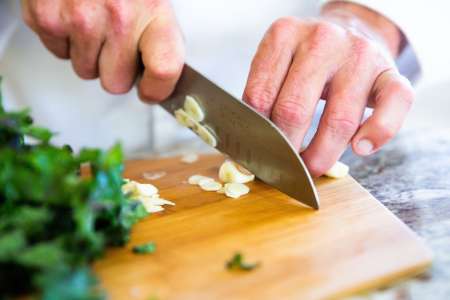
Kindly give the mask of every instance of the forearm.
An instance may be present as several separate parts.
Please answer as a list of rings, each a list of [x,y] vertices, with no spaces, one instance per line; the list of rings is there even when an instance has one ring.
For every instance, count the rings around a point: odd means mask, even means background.
[[[392,55],[395,59],[400,54],[405,43],[405,39],[399,28],[387,18],[380,14],[366,7],[353,3],[342,1],[334,1],[328,3],[322,7],[321,15],[333,21],[346,26],[354,28],[370,38],[378,41],[382,43]]]

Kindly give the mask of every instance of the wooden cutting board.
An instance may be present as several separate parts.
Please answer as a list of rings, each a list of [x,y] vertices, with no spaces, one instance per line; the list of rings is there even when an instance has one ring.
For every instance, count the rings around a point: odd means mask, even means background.
[[[251,194],[235,200],[214,192],[206,192],[186,183],[187,178],[195,173],[217,178],[218,168],[224,159],[221,155],[202,156],[194,164],[184,164],[177,158],[149,161],[128,161],[124,176],[142,182],[151,182],[159,188],[161,196],[177,203],[174,207],[167,207],[164,212],[152,215],[135,226],[130,242],[125,248],[111,249],[94,267],[111,299],[333,299],[359,291],[377,287],[422,272],[431,263],[431,254],[418,237],[404,224],[350,177],[338,180],[319,178],[316,183],[320,197],[321,207],[318,212],[302,205],[260,181],[250,182]],[[225,270],[224,264],[237,251],[241,252],[249,262],[260,262],[262,266],[250,272]],[[154,240],[158,248],[154,254],[138,255],[131,253],[132,246]],[[142,172],[165,171],[168,175],[152,182],[142,178]]]

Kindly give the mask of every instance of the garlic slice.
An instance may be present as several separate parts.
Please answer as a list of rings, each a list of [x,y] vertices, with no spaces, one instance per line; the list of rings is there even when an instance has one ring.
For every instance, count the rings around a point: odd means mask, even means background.
[[[136,193],[140,194],[139,195],[139,196],[150,197],[158,194],[158,190],[154,185],[150,184],[143,184],[136,182]]]
[[[339,161],[337,161],[324,175],[328,177],[335,178],[337,179],[342,178],[348,175],[349,171],[349,167],[345,164]]]
[[[211,129],[209,129],[205,126],[203,126],[199,124],[196,124],[199,126],[194,127],[193,130],[198,134],[201,139],[209,145],[213,147],[216,147],[217,145],[217,141],[214,135],[212,134]]]
[[[236,199],[244,195],[249,193],[250,189],[249,187],[244,184],[240,183],[226,183],[224,187],[224,191],[226,195],[228,197]]]
[[[194,97],[188,95],[185,97],[184,108],[185,112],[195,120],[195,121],[200,122],[204,120],[205,116],[205,115],[202,109]]]
[[[155,196],[153,197],[142,197],[140,200],[141,202],[146,203],[149,205],[160,205],[158,206],[167,205],[174,205],[176,204],[168,200],[158,197],[160,196]]]
[[[219,176],[220,180],[226,183],[246,183],[254,180],[255,176],[240,166],[235,163],[231,161],[225,161],[221,166],[219,170]]]
[[[188,183],[192,185],[198,185],[201,180],[208,179],[214,181],[214,179],[212,178],[201,175],[193,175],[188,178]]]
[[[198,185],[201,186],[199,185],[204,185],[208,183],[216,181],[212,178],[206,177],[204,178],[203,178],[198,181]]]
[[[196,120],[182,109],[177,109],[174,113],[175,117],[179,124],[185,127],[192,128],[196,128],[197,126],[201,126]]]
[[[209,191],[218,191],[222,188],[222,184],[216,181],[207,181],[204,180],[200,181],[199,185],[202,190]]]
[[[158,193],[158,189],[154,185],[150,184],[144,184],[128,179],[124,179],[125,183],[122,186],[122,192],[127,195],[133,200],[141,202],[148,213],[159,212],[164,210],[163,205],[175,205],[175,203],[162,198],[161,199]]]
[[[143,178],[149,180],[157,180],[167,175],[167,172],[163,171],[157,171],[155,172],[144,172],[142,175]]]
[[[191,164],[197,161],[199,157],[198,154],[193,153],[189,153],[182,156],[181,161],[184,163]]]

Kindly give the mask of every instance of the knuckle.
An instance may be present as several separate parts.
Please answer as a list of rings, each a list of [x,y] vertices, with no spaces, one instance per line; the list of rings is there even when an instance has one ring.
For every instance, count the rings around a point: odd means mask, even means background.
[[[253,83],[248,85],[244,93],[244,98],[248,104],[255,108],[258,111],[262,112],[266,112],[271,106],[276,96],[275,89],[269,86],[265,85],[260,85],[256,83]]]
[[[105,6],[111,21],[112,31],[118,34],[124,34],[128,33],[129,29],[130,28],[134,18],[130,17],[129,6],[126,0],[106,0]]]
[[[58,18],[53,16],[53,14],[49,12],[47,7],[41,5],[36,7],[35,16],[35,23],[39,29],[48,34],[53,35],[60,35],[61,33],[62,27],[60,22]],[[33,22],[29,20],[30,24]]]
[[[404,104],[407,109],[411,108],[414,102],[415,98],[415,93],[409,81],[404,76],[398,75],[400,80],[395,80],[391,81],[385,85],[382,89],[375,102],[378,103],[385,101],[400,101]]]
[[[351,49],[352,53],[356,59],[357,63],[366,63],[372,61],[373,63],[374,59],[374,58],[378,58],[380,55],[374,44],[366,38],[361,36],[353,36],[352,40]]]
[[[311,37],[309,41],[308,50],[313,53],[321,52],[324,47],[328,47],[332,44],[336,44],[336,38],[340,36],[342,30],[336,25],[329,22],[324,21],[320,21],[315,24]]]
[[[289,99],[282,101],[276,105],[272,114],[272,118],[275,123],[284,125],[289,127],[302,128],[309,123],[310,116],[306,107],[300,102],[296,101],[293,99],[290,100]]]
[[[296,18],[292,17],[284,17],[277,19],[270,27],[268,31],[268,36],[270,41],[272,42],[279,43],[283,41],[287,38],[291,38],[296,29],[298,24],[298,20]]]
[[[403,101],[409,109],[412,106],[415,98],[415,94],[414,91],[409,82],[405,77],[403,80],[399,81],[395,81],[392,85],[392,91],[395,96],[398,100],[399,101]]]
[[[92,18],[91,13],[90,15],[89,8],[85,5],[80,3],[73,8],[71,19],[71,23],[74,29],[75,29],[83,35],[88,35],[88,36],[92,35],[95,31],[95,27],[94,18]]]
[[[352,118],[350,113],[342,112],[332,112],[324,118],[324,125],[326,130],[330,131],[332,135],[336,136],[340,136],[349,139],[355,132],[359,126],[359,123]]]
[[[374,120],[374,122],[373,126],[375,131],[380,138],[384,141],[386,141],[392,139],[395,135],[397,131],[397,126],[396,126],[390,122],[386,121],[388,120],[376,119],[378,120]]]

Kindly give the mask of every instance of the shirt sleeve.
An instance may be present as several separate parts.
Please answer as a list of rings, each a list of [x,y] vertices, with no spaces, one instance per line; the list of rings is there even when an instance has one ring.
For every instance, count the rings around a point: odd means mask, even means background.
[[[420,79],[421,83],[435,83],[450,78],[450,39],[446,33],[450,25],[450,20],[448,13],[450,6],[446,1],[431,0],[429,1],[417,0],[403,1],[381,0],[346,0],[350,2],[365,6],[385,16],[397,25],[406,37],[408,43],[404,50],[398,58],[397,63],[401,72],[409,78],[414,75],[420,75]],[[329,2],[337,0],[325,0],[323,4]],[[411,74],[418,71],[421,74]],[[413,70],[418,67],[417,71]]]

